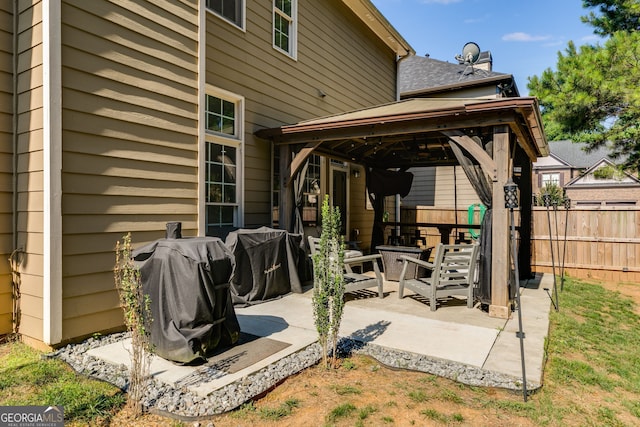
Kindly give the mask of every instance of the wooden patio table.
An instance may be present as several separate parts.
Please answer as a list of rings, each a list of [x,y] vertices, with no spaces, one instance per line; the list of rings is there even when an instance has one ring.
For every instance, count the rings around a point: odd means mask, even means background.
[[[394,227],[400,226],[401,227],[426,227],[437,228],[441,235],[441,242],[444,244],[449,244],[449,237],[453,229],[480,229],[482,225],[478,224],[463,224],[441,223],[413,222],[383,222],[382,224],[385,228],[389,226]]]

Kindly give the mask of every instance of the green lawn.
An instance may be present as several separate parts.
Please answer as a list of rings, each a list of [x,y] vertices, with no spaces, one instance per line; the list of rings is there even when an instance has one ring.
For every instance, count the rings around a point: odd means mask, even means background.
[[[560,312],[552,310],[543,387],[525,403],[517,393],[466,386],[425,374],[414,380],[383,384],[374,393],[388,395],[389,405],[374,405],[366,402],[368,390],[365,385],[339,382],[340,378],[355,370],[367,368],[367,376],[374,377],[384,370],[377,365],[369,366],[357,358],[344,360],[340,369],[344,373],[335,376],[336,382],[326,387],[305,385],[309,392],[294,399],[288,398],[262,405],[258,402],[248,404],[230,414],[214,419],[215,425],[248,425],[285,420],[291,425],[296,425],[296,417],[313,407],[324,393],[339,396],[339,404],[317,409],[323,411],[320,417],[327,425],[367,425],[373,419],[384,425],[402,425],[397,416],[398,410],[421,422],[437,425],[470,425],[470,415],[480,414],[493,425],[505,425],[500,421],[512,417],[533,425],[566,426],[627,426],[640,425],[640,319],[638,305],[629,297],[607,290],[600,284],[568,279],[560,293]],[[0,405],[63,405],[68,423],[76,425],[109,425],[111,419],[125,405],[125,395],[118,389],[108,384],[78,376],[61,361],[45,357],[41,353],[18,342],[10,342],[0,346]],[[446,412],[428,405],[433,401],[445,402]],[[167,425],[188,425],[174,420],[165,420]]]

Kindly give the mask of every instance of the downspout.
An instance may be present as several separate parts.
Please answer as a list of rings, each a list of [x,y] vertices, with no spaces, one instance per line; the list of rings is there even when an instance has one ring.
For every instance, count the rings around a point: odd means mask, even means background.
[[[396,62],[396,102],[400,101],[400,65],[403,60],[411,56],[411,53],[407,53],[406,55],[402,56],[397,55]],[[401,198],[399,194],[396,194],[395,203],[395,214],[396,222],[400,222],[401,212]],[[396,234],[399,240],[400,232],[400,226],[396,226]]]
[[[206,143],[204,114],[206,97],[206,12],[203,7],[204,2],[198,2],[198,79],[198,99],[197,104],[198,118],[197,123],[198,171],[198,191],[197,214],[197,236],[205,236],[207,231],[206,228],[206,206],[205,163]]]
[[[18,27],[18,0],[14,0],[13,5],[13,31],[12,80],[13,88],[12,135],[13,156],[12,159],[12,237],[13,241],[12,250],[18,250],[18,217],[17,213],[18,201],[18,181],[17,177],[18,157]]]

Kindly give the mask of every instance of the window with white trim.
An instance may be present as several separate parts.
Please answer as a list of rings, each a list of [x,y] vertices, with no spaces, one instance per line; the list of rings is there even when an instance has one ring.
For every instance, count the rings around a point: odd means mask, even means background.
[[[206,7],[217,15],[241,28],[244,28],[244,20],[245,0],[206,0]]]
[[[273,0],[273,47],[296,59],[297,54],[297,0]]]
[[[241,210],[240,199],[242,178],[240,175],[242,158],[243,110],[243,98],[223,91],[210,89],[206,95],[205,116],[206,145],[204,162],[205,172],[205,213],[206,235],[224,237],[231,230],[241,225],[240,220]]]
[[[554,184],[552,185],[560,186],[560,173],[544,173],[546,174],[542,174],[542,182],[541,180],[542,187],[547,187],[545,186]]]

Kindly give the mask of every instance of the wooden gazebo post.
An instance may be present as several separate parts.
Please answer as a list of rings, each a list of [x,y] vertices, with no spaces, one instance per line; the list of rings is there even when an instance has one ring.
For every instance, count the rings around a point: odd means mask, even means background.
[[[493,214],[492,235],[491,299],[491,303],[489,307],[489,313],[490,317],[505,318],[510,318],[508,281],[509,275],[509,251],[508,240],[505,236],[509,236],[509,222],[508,211],[505,207],[504,194],[504,186],[511,175],[509,157],[510,135],[509,126],[505,125],[493,127],[493,158],[496,169],[496,178],[493,183],[492,210]]]

